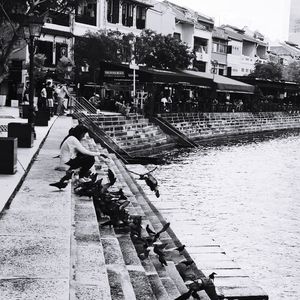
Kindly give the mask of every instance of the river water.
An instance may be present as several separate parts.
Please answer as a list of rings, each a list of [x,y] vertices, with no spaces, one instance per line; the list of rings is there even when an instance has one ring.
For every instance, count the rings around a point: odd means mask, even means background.
[[[168,163],[155,172],[155,176],[160,180],[160,188],[163,199],[170,200],[177,198],[189,208],[193,217],[197,217],[202,226],[201,230],[208,232],[221,246],[269,295],[271,300],[283,299],[300,300],[300,134],[295,132],[274,136],[257,137],[253,136],[237,140],[203,145],[198,149],[185,152],[174,152],[168,158]]]

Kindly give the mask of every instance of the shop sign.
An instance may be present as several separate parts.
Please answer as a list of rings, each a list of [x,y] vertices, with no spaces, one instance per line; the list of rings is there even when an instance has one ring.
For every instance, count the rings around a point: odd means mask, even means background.
[[[123,71],[117,71],[109,70],[105,70],[104,73],[104,77],[108,77],[121,78],[125,78],[125,72]]]

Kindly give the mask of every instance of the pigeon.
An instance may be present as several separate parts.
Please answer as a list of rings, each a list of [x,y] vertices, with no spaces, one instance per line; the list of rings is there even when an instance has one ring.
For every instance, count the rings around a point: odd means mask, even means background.
[[[158,189],[158,182],[151,173],[156,170],[157,167],[154,168],[154,169],[148,172],[143,174],[139,174],[132,171],[128,171],[136,175],[138,175],[140,180],[145,180],[146,184],[150,187],[151,191],[154,191],[157,198],[161,197]]]
[[[146,230],[149,235],[154,235],[157,233],[153,231],[152,231],[149,226],[149,224],[146,225]]]
[[[68,186],[68,181],[64,182],[59,181],[59,182],[48,184],[51,186],[57,187],[59,190],[66,188],[67,184]]]
[[[194,262],[193,260],[185,260],[180,262],[176,265],[183,264],[187,267],[191,266]]]
[[[74,173],[74,171],[66,171],[66,175],[61,178],[60,181],[61,182],[63,182],[71,179]]]
[[[159,231],[155,234],[153,242],[155,242],[160,236],[160,234],[164,232],[169,228],[170,224],[169,222],[165,224],[160,231]]]
[[[90,178],[92,183],[95,183],[97,179],[98,175],[97,173],[93,173],[89,176]]]
[[[186,246],[184,245],[182,245],[178,247],[173,250],[177,250],[179,253],[182,252],[185,248]]]
[[[185,300],[189,299],[192,294],[192,290],[187,290],[189,291],[185,293],[175,299],[176,300]]]
[[[108,170],[108,176],[109,182],[111,186],[116,182],[116,178],[113,172],[109,169]]]
[[[167,245],[167,243],[163,243],[165,244],[159,244],[161,245],[156,244],[154,245],[153,252],[160,256],[164,256],[163,250]]]
[[[159,255],[158,257],[159,261],[163,267],[164,265],[167,266],[168,265],[164,257],[164,255]]]
[[[218,274],[214,272],[210,274],[209,277],[213,282],[215,277],[214,276]]]

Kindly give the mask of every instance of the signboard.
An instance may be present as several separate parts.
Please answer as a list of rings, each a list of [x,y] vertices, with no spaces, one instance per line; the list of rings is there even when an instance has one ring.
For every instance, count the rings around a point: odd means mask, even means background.
[[[136,64],[131,64],[130,63],[129,68],[135,70],[139,70],[139,66]]]
[[[125,78],[125,72],[123,71],[107,70],[105,70],[104,73],[104,77],[108,77],[121,78]]]

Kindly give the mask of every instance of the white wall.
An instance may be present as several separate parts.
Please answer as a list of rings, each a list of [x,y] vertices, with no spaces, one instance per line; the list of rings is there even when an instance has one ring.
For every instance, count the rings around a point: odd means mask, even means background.
[[[146,28],[151,29],[159,33],[164,35],[173,34],[175,30],[175,17],[171,10],[161,3],[156,3],[153,9],[152,8],[148,9],[147,13],[146,24]]]

